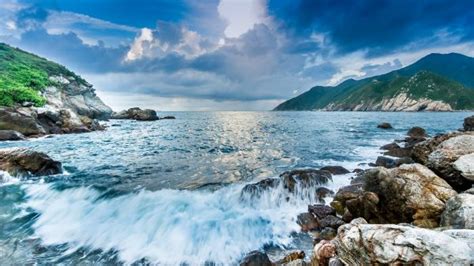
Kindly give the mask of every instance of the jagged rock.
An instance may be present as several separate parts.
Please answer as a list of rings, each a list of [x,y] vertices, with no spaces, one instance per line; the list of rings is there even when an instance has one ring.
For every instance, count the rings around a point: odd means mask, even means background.
[[[33,151],[26,149],[0,149],[0,170],[8,172],[11,176],[38,176],[58,174],[62,172],[62,167],[61,163],[52,159],[44,153]]]
[[[335,229],[331,227],[324,227],[319,234],[319,237],[324,240],[332,240],[336,235],[337,234],[336,229]]]
[[[474,131],[474,115],[469,117],[468,117],[464,119],[463,127],[465,131]]]
[[[309,266],[311,265],[302,259],[296,259],[298,260],[294,260],[290,262],[283,264],[280,265],[284,266]],[[275,264],[278,265],[280,264]]]
[[[474,153],[473,153],[461,156],[454,162],[453,166],[455,170],[459,171],[462,176],[467,179],[471,181],[474,181]]]
[[[260,181],[256,183],[245,185],[243,189],[242,190],[242,195],[248,195],[257,196],[261,195],[261,193],[269,189],[277,187],[280,181],[278,179],[272,178],[268,178]]]
[[[397,167],[403,164],[410,164],[415,162],[410,158],[408,157],[403,157],[399,159],[394,159],[387,157],[383,156],[379,156],[376,161],[375,164],[375,166],[379,166],[387,168],[392,168]]]
[[[442,142],[428,157],[428,166],[432,169],[456,189],[460,191],[470,188],[474,182],[464,177],[461,172],[455,169],[454,164],[461,156],[474,153],[474,135],[465,134],[467,135],[461,135],[450,138]]]
[[[391,129],[393,128],[391,124],[386,122],[382,123],[378,125],[377,124],[377,128],[384,129]]]
[[[327,171],[334,175],[341,175],[350,173],[350,171],[345,168],[341,166],[327,166],[323,167],[319,170]]]
[[[314,230],[319,228],[320,227],[318,221],[313,214],[309,213],[302,213],[297,216],[297,224],[301,226],[301,230],[304,232],[306,232]]]
[[[415,138],[425,138],[427,137],[426,130],[420,127],[413,127],[407,132],[407,136]]]
[[[143,110],[137,107],[133,108],[129,108],[131,109],[120,111],[122,112],[112,114],[111,118],[114,119],[131,119],[141,121],[152,121],[157,120],[159,119],[156,113],[156,111],[149,109],[145,109]]]
[[[316,217],[320,219],[321,219],[329,215],[335,215],[336,213],[335,209],[329,206],[322,204],[315,204],[313,205],[308,205],[308,212],[312,214]]]
[[[47,133],[42,126],[38,123],[35,112],[25,109],[4,108],[0,108],[0,130],[13,130],[19,132],[25,136],[38,135],[43,135]]]
[[[25,138],[26,137],[22,134],[16,131],[12,130],[0,130],[0,141],[15,140],[24,140]]]
[[[452,227],[456,229],[469,229],[474,230],[474,194],[466,193],[461,193],[449,199],[446,203],[446,208],[441,216],[441,226],[447,226]]]
[[[324,203],[326,197],[333,196],[334,194],[335,193],[331,190],[327,188],[323,187],[319,187],[315,189],[316,195],[316,196],[319,201],[320,202]]]
[[[438,135],[415,145],[411,151],[411,156],[413,160],[421,164],[427,165],[428,163],[428,156],[437,148],[439,144],[448,139],[453,137],[458,136],[463,133],[456,132],[451,133],[439,135]]]
[[[337,236],[333,242],[337,250],[338,257],[347,265],[403,265],[468,265],[474,263],[474,247],[468,244],[474,242],[474,234],[467,232],[463,232],[469,230],[451,230],[442,232],[409,226],[386,224],[380,225],[368,224],[362,219],[357,219],[349,224],[344,225],[339,228]]]
[[[272,266],[272,264],[267,254],[259,251],[252,251],[242,259],[241,263],[240,261],[240,266]]]
[[[388,150],[397,149],[401,148],[397,143],[393,142],[382,146],[380,149],[383,150]]]
[[[303,264],[295,264],[291,262],[293,262],[304,259],[305,257],[305,252],[303,251],[294,251],[287,255],[277,262],[276,261],[276,265],[305,265]]]
[[[313,251],[313,255],[311,259],[311,260],[312,265],[328,265],[330,259],[336,256],[336,247],[331,241],[325,240],[321,240],[319,243],[314,246]]]
[[[327,215],[327,216],[321,219],[318,219],[319,227],[324,228],[328,227],[336,229],[340,226],[346,223],[340,218],[336,216],[332,215]]]
[[[332,177],[330,172],[322,170],[308,169],[302,169],[298,170],[294,170],[285,172],[279,176],[283,181],[284,186],[291,192],[294,192],[298,187],[307,187],[318,186],[326,184],[330,181],[332,181]]]

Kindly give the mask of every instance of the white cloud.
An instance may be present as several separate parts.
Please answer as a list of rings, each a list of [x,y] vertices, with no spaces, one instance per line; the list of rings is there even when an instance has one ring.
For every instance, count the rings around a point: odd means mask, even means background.
[[[141,28],[140,34],[136,37],[129,50],[125,58],[125,61],[133,61],[137,59],[142,58],[144,55],[145,50],[145,46],[150,44],[153,40],[153,34],[152,30],[147,28],[143,28],[142,30]]]
[[[266,1],[260,0],[221,0],[218,6],[218,10],[220,17],[227,22],[227,26],[224,32],[227,38],[234,38],[238,37],[252,28],[256,24],[263,23],[267,15],[266,5]]]

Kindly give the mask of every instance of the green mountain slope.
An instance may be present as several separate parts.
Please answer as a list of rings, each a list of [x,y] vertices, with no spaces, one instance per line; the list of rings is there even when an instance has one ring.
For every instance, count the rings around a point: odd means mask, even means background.
[[[376,106],[382,101],[395,97],[403,92],[412,100],[422,99],[425,104],[425,99],[447,103],[454,110],[474,109],[474,90],[468,88],[474,88],[474,58],[458,54],[431,54],[409,66],[386,74],[359,80],[348,80],[334,87],[317,86],[304,93],[277,106],[274,110],[280,111],[285,110],[315,110],[319,109],[334,110],[381,110]],[[417,76],[416,83],[407,83],[413,76]],[[423,110],[424,104],[420,104],[419,108]]]
[[[40,57],[2,43],[0,43],[0,106],[12,106],[18,103],[27,102],[31,102],[36,106],[42,106],[46,102],[40,92],[48,86],[53,85],[53,81],[49,80],[48,76],[61,76],[72,77],[81,84],[87,84],[82,78],[70,71],[63,66]]]

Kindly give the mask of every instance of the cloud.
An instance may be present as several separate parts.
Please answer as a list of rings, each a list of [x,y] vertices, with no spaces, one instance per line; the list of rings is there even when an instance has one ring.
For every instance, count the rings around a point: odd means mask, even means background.
[[[227,38],[236,38],[253,28],[253,26],[257,24],[262,23],[266,15],[266,1],[260,0],[221,0],[218,6],[218,10],[219,14],[222,19],[228,23],[224,32]]]

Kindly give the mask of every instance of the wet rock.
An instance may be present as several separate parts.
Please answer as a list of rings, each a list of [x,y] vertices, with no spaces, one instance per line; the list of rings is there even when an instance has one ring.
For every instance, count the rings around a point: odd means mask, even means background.
[[[347,186],[345,186],[339,189],[330,205],[335,209],[338,214],[342,215],[344,214],[346,205],[345,204],[348,200],[358,198],[364,192],[363,188],[363,184],[359,183],[358,184],[354,184]]]
[[[329,261],[331,258],[335,257],[336,253],[336,247],[331,241],[325,240],[323,240],[314,246],[313,251],[313,255],[311,261],[312,265],[328,265]]]
[[[412,127],[407,133],[408,136],[414,138],[424,138],[428,137],[426,133],[426,130],[420,127]]]
[[[329,266],[344,266],[343,262],[337,257],[332,257],[334,258],[330,258],[328,265]]]
[[[347,265],[461,265],[468,265],[474,261],[474,248],[468,245],[474,241],[474,234],[470,234],[467,230],[451,230],[442,232],[409,226],[386,224],[381,225],[367,224],[359,218],[350,223],[340,227],[336,238],[333,242],[336,248],[339,259]]]
[[[331,190],[327,188],[323,187],[320,187],[316,188],[316,195],[318,200],[323,203],[325,202],[325,198],[328,197],[335,195],[333,194],[335,193]]]
[[[161,119],[170,119],[171,120],[176,119],[175,116],[165,116],[160,118]]]
[[[332,240],[336,235],[337,234],[336,229],[335,229],[331,227],[326,227],[322,229],[319,235],[320,238],[324,240]]]
[[[403,157],[398,159],[394,159],[387,157],[383,156],[379,156],[376,161],[375,164],[375,166],[379,166],[387,168],[392,168],[397,167],[403,164],[410,164],[415,162],[409,157]]]
[[[427,166],[431,168],[457,190],[460,191],[470,188],[474,182],[464,177],[459,170],[455,169],[454,163],[462,156],[474,153],[474,135],[465,134],[453,137],[446,140],[439,144],[433,152],[429,154]]]
[[[322,170],[308,169],[300,169],[298,170],[294,170],[285,172],[279,176],[283,181],[284,186],[291,192],[293,192],[298,188],[296,187],[303,188],[324,185],[333,180],[330,172]]]
[[[464,119],[463,127],[465,131],[474,131],[474,115],[469,117],[468,117]]]
[[[383,150],[388,150],[397,149],[401,148],[397,143],[393,142],[382,146],[380,149]]]
[[[328,215],[328,216],[318,220],[320,228],[324,228],[328,227],[336,229],[345,223],[342,219],[336,216],[332,215]]]
[[[284,266],[309,266],[311,265],[302,259],[296,259],[298,260],[294,260],[290,262],[283,264],[280,265]],[[278,265],[280,264],[275,264]]]
[[[457,229],[469,229],[474,230],[474,194],[466,193],[461,193],[449,199],[446,203],[446,208],[441,216],[441,226],[448,226]]]
[[[0,169],[7,172],[13,176],[38,176],[58,174],[62,172],[62,168],[61,163],[52,159],[44,153],[33,151],[25,149],[0,149]]]
[[[378,125],[377,124],[377,128],[384,129],[391,129],[393,128],[391,124],[386,122],[382,123]]]
[[[321,219],[329,215],[335,215],[336,213],[335,209],[329,206],[322,204],[315,204],[313,205],[309,205],[308,208],[308,212],[312,214],[319,219]]]
[[[323,167],[319,170],[327,171],[334,175],[341,175],[350,173],[350,171],[345,168],[341,166],[327,166]]]
[[[404,164],[397,168],[390,169],[378,168],[367,172],[367,176],[364,188],[366,191],[375,193],[378,197],[379,201],[377,210],[377,218],[383,217],[388,222],[393,223],[412,222],[416,225],[422,227],[436,227],[439,221],[439,217],[444,210],[446,201],[457,193],[448,184],[429,169],[422,165],[418,164]],[[349,211],[356,217],[352,208],[348,207]],[[349,205],[350,201],[345,204]]]
[[[240,266],[272,266],[272,264],[267,254],[259,251],[252,251],[242,259],[241,263],[240,261]]]
[[[297,216],[297,224],[301,226],[301,230],[305,232],[311,231],[319,228],[319,224],[317,219],[310,213],[302,213]]]
[[[365,171],[363,169],[357,168],[352,171],[354,173],[359,173]]]
[[[460,172],[461,176],[471,181],[474,181],[474,153],[473,153],[461,156],[455,161],[453,165],[454,169]]]
[[[156,111],[149,109],[143,109],[143,110],[137,107],[133,108],[129,108],[131,109],[120,111],[122,112],[112,114],[111,118],[114,119],[130,119],[140,121],[154,121],[159,119],[156,113]]]
[[[401,158],[405,157],[409,157],[411,154],[411,147],[395,147],[383,153],[385,155]]]
[[[24,140],[25,138],[26,137],[22,134],[16,131],[12,130],[0,130],[0,141],[15,140]]]
[[[303,264],[291,264],[289,263],[293,262],[300,260],[303,260],[305,257],[305,252],[303,251],[294,251],[287,255],[276,263],[276,265],[305,265]]]
[[[36,113],[32,112],[28,110],[9,108],[0,108],[0,130],[13,130],[19,132],[25,136],[38,135],[42,135],[47,134],[45,130],[38,122],[36,117]]]
[[[242,190],[242,195],[254,196],[258,196],[262,194],[265,191],[269,190],[269,189],[277,187],[279,183],[279,180],[274,178],[268,178],[260,181],[256,183],[246,185]]]

